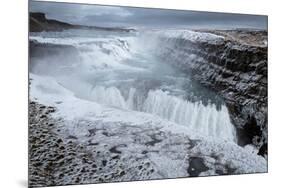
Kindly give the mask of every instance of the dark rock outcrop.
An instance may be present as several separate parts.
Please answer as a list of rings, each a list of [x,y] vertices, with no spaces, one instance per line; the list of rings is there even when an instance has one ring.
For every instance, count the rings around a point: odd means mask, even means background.
[[[220,31],[215,33],[225,36],[224,40],[216,42],[200,41],[193,42],[187,38],[179,38],[169,39],[167,44],[167,39],[162,41],[165,48],[165,53],[161,55],[165,57],[165,61],[169,62],[179,68],[193,75],[196,80],[207,87],[212,89],[221,95],[224,99],[229,111],[233,123],[237,127],[240,145],[253,144],[259,149],[259,154],[264,156],[267,155],[267,101],[268,97],[267,90],[267,44],[265,43],[267,39],[267,32],[263,31],[233,31]],[[248,39],[244,40],[246,36]]]
[[[204,164],[204,160],[202,158],[196,157],[191,157],[189,160],[189,164],[188,173],[189,173],[191,177],[195,177],[199,176],[200,173],[206,171],[210,169]]]
[[[34,32],[49,31],[61,31],[65,29],[70,29],[74,27],[74,25],[73,25],[55,20],[53,20],[47,19],[44,13],[40,13],[36,12],[37,13],[30,13],[30,32]]]

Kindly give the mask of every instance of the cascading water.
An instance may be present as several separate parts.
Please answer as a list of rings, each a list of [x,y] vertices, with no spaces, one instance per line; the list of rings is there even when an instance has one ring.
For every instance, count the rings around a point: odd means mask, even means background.
[[[160,90],[150,91],[144,105],[144,111],[150,113],[154,114],[169,120],[180,124],[185,125],[203,134],[217,137],[236,142],[235,130],[233,126],[230,122],[230,120],[226,106],[222,106],[220,110],[217,110],[214,104],[209,104],[205,106],[200,102],[190,102],[174,96],[169,96],[167,93]]]
[[[203,105],[202,102],[191,102],[175,96],[170,96],[168,93],[161,90],[150,90],[148,93],[146,98],[142,101],[140,105],[135,101],[138,97],[138,93],[137,93],[135,88],[131,88],[127,99],[124,98],[121,93],[117,88],[113,87],[106,88],[101,86],[96,86],[91,92],[89,99],[96,102],[107,105],[124,109],[133,110],[137,110],[156,115],[160,117],[179,124],[184,125],[205,135],[212,136],[226,140],[236,142],[236,137],[235,130],[233,126],[230,121],[229,115],[227,109],[224,105],[218,110],[214,104]]]
[[[87,100],[113,107],[128,110],[139,111],[151,114],[187,127],[203,135],[211,136],[233,142],[236,142],[236,134],[234,126],[231,123],[228,112],[226,107],[218,96],[195,83],[184,73],[163,62],[151,51],[146,49],[138,39],[141,37],[134,34],[119,35],[110,33],[103,35],[100,33],[84,33],[84,37],[76,37],[75,31],[69,31],[57,33],[48,32],[49,36],[43,37],[34,36],[30,39],[46,45],[55,45],[59,47],[58,53],[62,54],[53,57],[49,55],[45,62],[41,60],[37,65],[31,67],[32,74],[40,74],[42,69],[49,70],[44,73],[49,76],[55,77],[59,84],[71,91],[78,97]],[[65,52],[66,48],[74,48],[73,53]],[[57,57],[68,57],[66,61]],[[158,53],[161,53],[161,47],[157,47]],[[173,54],[174,57],[180,54]],[[68,80],[70,76],[73,80]]]

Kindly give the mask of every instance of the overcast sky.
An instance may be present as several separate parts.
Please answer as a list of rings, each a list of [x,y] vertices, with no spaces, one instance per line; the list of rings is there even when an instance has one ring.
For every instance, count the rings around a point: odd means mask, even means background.
[[[248,28],[267,29],[267,17],[265,16],[238,14],[213,13],[207,12],[186,11],[157,9],[137,8],[110,6],[104,6],[80,4],[61,3],[49,2],[42,2],[30,1],[30,12],[45,12],[48,19],[55,19],[75,24],[112,27],[126,27],[171,28],[215,28],[219,29],[238,28]]]

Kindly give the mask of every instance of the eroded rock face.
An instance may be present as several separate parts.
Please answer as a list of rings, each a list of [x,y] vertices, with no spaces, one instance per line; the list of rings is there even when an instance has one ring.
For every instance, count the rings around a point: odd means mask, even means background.
[[[171,64],[192,74],[196,80],[207,87],[212,89],[219,93],[224,98],[233,122],[237,128],[240,139],[239,145],[254,144],[259,150],[259,155],[267,155],[267,64],[267,32],[263,31],[218,31],[214,33],[224,37],[224,40],[220,40],[216,42],[200,41],[192,41],[185,38],[163,39],[163,46],[165,46],[165,53],[161,52],[160,56],[165,57],[165,61],[170,62]]]

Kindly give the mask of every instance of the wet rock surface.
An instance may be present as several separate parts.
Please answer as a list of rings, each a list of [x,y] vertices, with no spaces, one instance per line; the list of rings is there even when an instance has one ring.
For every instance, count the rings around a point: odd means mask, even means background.
[[[124,122],[105,122],[98,120],[79,119],[69,122],[60,117],[52,116],[56,113],[57,109],[53,107],[40,104],[30,100],[29,110],[29,186],[33,187],[78,184],[142,180],[196,176],[248,173],[255,172],[262,172],[266,171],[265,166],[266,161],[255,155],[252,156],[246,151],[235,144],[224,145],[224,143],[212,145],[207,141],[192,139],[183,134],[165,131],[161,125],[157,126],[147,123],[140,125],[134,125]]]
[[[188,38],[178,38],[163,40],[164,46],[166,45],[165,52],[161,51],[161,56],[165,57],[165,61],[169,62],[173,65],[194,75],[194,79],[207,87],[212,89],[223,97],[230,113],[232,121],[238,130],[239,144],[241,145],[254,144],[259,150],[259,155],[267,156],[267,101],[268,97],[267,88],[267,35],[267,31],[230,30],[232,31],[204,31],[219,35],[224,37],[224,40],[219,40],[216,42],[196,42],[188,40]]]
[[[194,177],[198,176],[201,172],[207,171],[209,168],[206,167],[204,163],[204,160],[201,158],[195,157],[191,157],[190,160],[188,171],[188,172],[190,175],[190,176]]]

